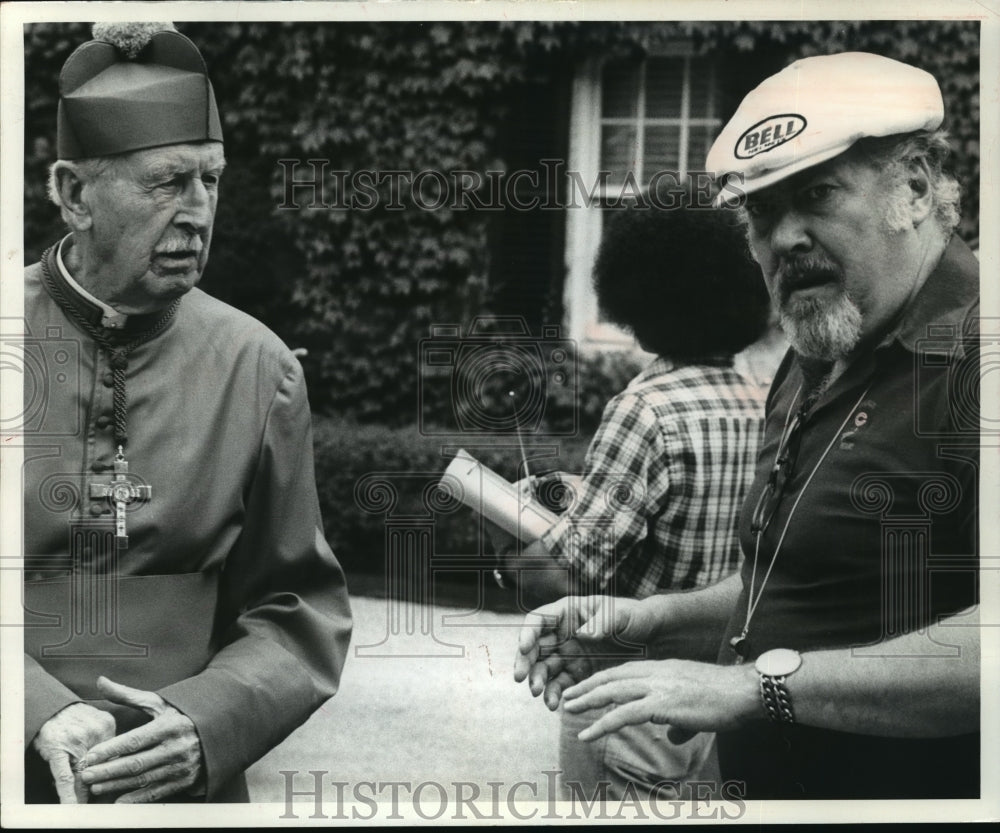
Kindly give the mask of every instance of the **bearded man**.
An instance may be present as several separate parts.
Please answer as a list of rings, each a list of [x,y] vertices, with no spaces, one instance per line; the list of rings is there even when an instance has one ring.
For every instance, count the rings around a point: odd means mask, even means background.
[[[553,709],[561,699],[573,714],[613,706],[579,735],[589,741],[638,722],[666,723],[674,740],[716,730],[722,780],[741,783],[746,798],[893,798],[970,797],[979,795],[979,636],[977,628],[978,262],[953,232],[958,220],[958,185],[944,171],[943,103],[936,80],[923,71],[876,55],[846,53],[799,60],[751,91],[713,146],[706,166],[719,175],[723,202],[738,189],[745,195],[747,238],[792,346],[771,387],[757,475],[742,509],[740,532],[744,561],[741,573],[703,590],[633,601],[592,597],[563,600],[528,615],[514,670]],[[653,659],[598,670],[595,643],[607,655],[609,639],[645,643]]]
[[[309,717],[337,689],[352,624],[343,573],[322,535],[313,471],[309,410],[301,368],[291,353],[266,327],[195,288],[206,265],[225,160],[216,101],[198,48],[168,25],[95,26],[95,38],[72,53],[59,76],[58,159],[51,168],[50,192],[71,232],[25,271],[26,351],[36,348],[50,382],[36,422],[24,427],[26,802],[246,801],[244,770]]]

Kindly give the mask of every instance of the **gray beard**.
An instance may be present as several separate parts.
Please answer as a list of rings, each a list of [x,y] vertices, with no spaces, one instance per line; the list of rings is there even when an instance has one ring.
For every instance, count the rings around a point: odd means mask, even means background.
[[[780,323],[785,334],[795,351],[804,357],[828,361],[835,361],[849,355],[859,343],[863,316],[857,306],[844,293],[840,293],[832,303],[827,299],[805,298],[801,299],[793,297],[786,302],[779,311]]]

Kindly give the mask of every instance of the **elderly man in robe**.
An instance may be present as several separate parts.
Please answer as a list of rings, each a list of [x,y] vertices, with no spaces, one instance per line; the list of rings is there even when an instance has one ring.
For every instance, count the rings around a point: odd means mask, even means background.
[[[196,288],[207,260],[225,162],[220,118],[204,62],[194,44],[167,24],[95,25],[94,38],[73,52],[60,73],[58,159],[51,168],[50,191],[70,231],[25,272],[26,345],[39,348],[49,380],[38,424],[25,425],[25,690],[26,802],[247,801],[244,770],[305,720],[337,690],[352,625],[343,571],[322,536],[312,457],[310,415],[301,367],[288,349],[266,327]]]

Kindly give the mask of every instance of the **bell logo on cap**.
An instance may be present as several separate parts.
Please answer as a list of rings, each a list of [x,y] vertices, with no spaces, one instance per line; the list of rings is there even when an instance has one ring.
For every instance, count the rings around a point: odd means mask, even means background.
[[[734,155],[740,159],[748,159],[779,146],[800,134],[807,125],[806,118],[797,114],[779,114],[760,121],[749,128],[739,138],[734,149]]]
[[[846,52],[799,59],[763,81],[746,95],[738,109],[717,137],[707,156],[706,170],[712,172],[721,188],[715,204],[724,204],[728,190],[721,185],[738,180],[741,197],[771,186],[799,172],[832,159],[862,139],[938,129],[944,118],[943,100],[937,81],[926,71],[883,56],[870,53]]]

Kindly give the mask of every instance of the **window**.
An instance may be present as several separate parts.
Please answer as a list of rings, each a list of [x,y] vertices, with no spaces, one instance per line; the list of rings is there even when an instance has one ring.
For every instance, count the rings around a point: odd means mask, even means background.
[[[601,72],[601,169],[611,171],[609,185],[623,185],[627,172],[632,172],[638,182],[645,186],[656,171],[685,171],[701,166],[715,135],[721,127],[720,119],[714,117],[714,70],[708,59],[688,57],[655,57],[638,64],[607,64]]]
[[[569,168],[576,181],[570,183],[570,198],[578,207],[570,208],[567,223],[567,275],[565,304],[569,334],[583,347],[633,348],[633,339],[616,327],[600,319],[590,277],[602,230],[602,209],[647,186],[658,171],[676,172],[679,176],[702,167],[710,145],[723,125],[718,114],[716,68],[709,58],[691,55],[683,46],[667,54],[652,56],[640,61],[584,62],[573,83]]]

